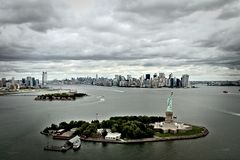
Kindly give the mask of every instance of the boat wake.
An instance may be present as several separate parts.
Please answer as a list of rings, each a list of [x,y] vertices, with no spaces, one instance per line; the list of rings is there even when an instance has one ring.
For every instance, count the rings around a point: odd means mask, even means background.
[[[111,90],[115,92],[124,93],[126,91],[118,90]]]
[[[104,102],[105,100],[104,96],[97,96],[98,101],[95,102],[97,103]]]
[[[227,114],[235,116],[240,116],[240,113],[228,111],[222,110],[217,110],[217,111]]]
[[[106,100],[103,98],[100,99],[101,103],[102,102]]]

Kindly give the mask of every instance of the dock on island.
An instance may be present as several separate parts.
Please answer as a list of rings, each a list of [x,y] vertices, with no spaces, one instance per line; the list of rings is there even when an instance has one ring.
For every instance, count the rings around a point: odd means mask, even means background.
[[[60,146],[48,145],[44,147],[44,150],[51,151],[65,152],[71,148],[73,146],[68,145]]]
[[[52,151],[65,152],[72,148],[74,149],[73,146],[75,143],[76,142],[79,140],[81,143],[80,138],[79,136],[76,136],[71,139],[67,141],[66,142],[63,146],[48,145],[47,144],[44,148],[44,150],[48,151]]]

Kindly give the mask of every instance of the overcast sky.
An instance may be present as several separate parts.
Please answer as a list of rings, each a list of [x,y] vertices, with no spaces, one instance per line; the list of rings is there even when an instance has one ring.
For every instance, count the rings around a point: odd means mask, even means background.
[[[101,76],[113,77],[116,73],[124,75],[130,74],[134,77],[138,77],[143,74],[164,72],[167,75],[172,72],[177,78],[183,74],[190,74],[190,80],[240,80],[240,0],[0,0],[0,77],[10,77],[14,76],[18,78],[29,76],[34,76],[41,79],[41,71],[47,71],[49,79],[59,78],[58,79],[75,77],[80,76],[93,76],[97,74]]]

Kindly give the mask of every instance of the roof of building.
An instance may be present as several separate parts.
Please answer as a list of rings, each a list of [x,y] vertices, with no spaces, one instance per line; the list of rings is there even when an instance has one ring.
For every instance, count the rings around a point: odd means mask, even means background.
[[[112,133],[111,132],[107,134],[106,137],[114,137],[121,136],[121,133],[116,132]]]
[[[56,132],[61,132],[65,131],[65,129],[60,129]]]
[[[79,139],[81,138],[78,136],[76,136],[69,140],[70,143],[73,143]]]

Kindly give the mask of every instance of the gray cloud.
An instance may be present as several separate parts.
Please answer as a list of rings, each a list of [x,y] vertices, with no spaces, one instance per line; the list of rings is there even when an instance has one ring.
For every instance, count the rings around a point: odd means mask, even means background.
[[[240,24],[236,24],[233,29],[224,30],[218,31],[208,37],[209,38],[205,40],[201,40],[197,42],[195,43],[197,43],[201,46],[206,47],[217,47],[217,48],[226,52],[240,52],[240,34],[238,30],[238,27],[240,27]]]
[[[166,22],[170,22],[181,17],[188,16],[195,12],[202,11],[206,11],[215,10],[230,4],[236,1],[237,0],[231,0],[227,1],[223,0],[213,0],[209,1],[205,0],[201,1],[195,0],[192,1],[184,0],[180,2],[178,0],[168,1],[163,1],[153,0],[147,1],[141,0],[133,1],[129,0],[127,1],[121,1],[121,5],[119,6],[118,11],[123,12],[126,16],[125,18],[129,20],[133,20],[129,17],[128,18],[129,12],[132,17],[133,15],[134,19],[136,19],[141,17],[142,18],[142,22],[146,21],[150,21],[153,19],[152,18],[156,20]]]
[[[180,2],[176,0],[171,1],[159,0],[151,0],[147,1],[141,0],[131,1],[111,0],[92,0],[88,1],[80,0],[61,0],[57,1],[47,0],[29,0],[7,1],[0,0],[0,72],[8,76],[23,73],[27,74],[36,73],[40,70],[48,70],[52,75],[57,75],[92,74],[103,72],[108,76],[116,73],[140,75],[146,72],[164,70],[168,72],[176,71],[176,73],[188,73],[193,75],[202,74],[221,77],[224,74],[237,78],[239,74],[240,33],[238,28],[240,27],[239,0],[191,0],[193,1],[184,0]]]
[[[239,16],[240,14],[240,10],[236,9],[232,9],[234,10],[224,11],[218,16],[219,19],[223,19],[224,20],[234,18]]]
[[[233,4],[231,5],[228,5],[222,8],[220,13],[218,17],[217,18],[219,19],[226,20],[239,17],[240,13],[240,6],[238,1]]]
[[[45,31],[52,28],[59,26],[60,18],[56,10],[55,10],[53,1],[49,0],[50,1],[26,0],[8,1],[0,0],[1,7],[0,8],[0,25],[4,25],[25,24],[29,24],[30,27],[35,30],[40,31]]]

